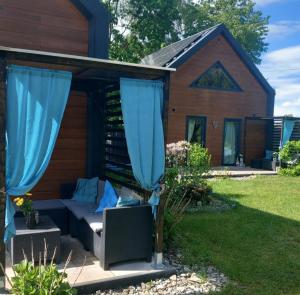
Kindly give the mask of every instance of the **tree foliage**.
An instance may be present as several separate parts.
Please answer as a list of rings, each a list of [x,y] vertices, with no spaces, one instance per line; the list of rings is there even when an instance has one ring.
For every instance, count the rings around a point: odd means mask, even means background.
[[[201,0],[196,1],[192,0],[103,0],[112,13],[110,57],[118,60],[134,62],[138,62],[145,56],[169,44],[198,32],[214,25],[222,23],[226,25],[234,36],[250,56],[255,63],[260,63],[261,54],[267,49],[267,43],[264,41],[268,31],[267,27],[269,18],[263,16],[261,11],[255,9],[255,4],[253,0]]]

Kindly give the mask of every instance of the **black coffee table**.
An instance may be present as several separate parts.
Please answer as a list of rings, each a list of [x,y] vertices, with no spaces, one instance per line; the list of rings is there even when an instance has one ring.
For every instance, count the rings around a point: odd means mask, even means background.
[[[30,262],[32,259],[32,253],[33,251],[34,260],[38,263],[40,255],[43,261],[44,256],[45,240],[47,247],[47,260],[50,260],[53,255],[55,247],[56,249],[56,253],[55,258],[57,265],[60,261],[60,239],[61,231],[55,224],[48,216],[40,216],[39,224],[33,229],[29,229],[26,227],[25,218],[23,217],[16,217],[15,220],[16,232],[16,236],[13,237],[8,244],[8,249],[11,259],[12,265],[16,264],[23,260],[24,260],[24,256],[23,251]]]

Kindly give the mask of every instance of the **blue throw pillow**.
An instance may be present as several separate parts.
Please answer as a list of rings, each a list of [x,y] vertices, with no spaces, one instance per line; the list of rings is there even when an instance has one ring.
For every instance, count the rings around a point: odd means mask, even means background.
[[[136,206],[140,205],[140,200],[137,199],[131,196],[120,196],[117,203],[116,207],[121,207],[132,206]]]
[[[95,203],[96,201],[98,190],[98,185],[99,179],[100,178],[96,177],[91,179],[87,179],[81,178],[77,180],[77,184],[75,192],[74,191],[72,200],[79,201],[77,202],[91,203]]]
[[[265,159],[269,160],[273,160],[273,151],[267,150],[265,152]]]
[[[107,208],[112,208],[116,206],[118,199],[117,195],[113,187],[110,182],[106,180],[105,184],[103,197],[102,197],[100,201],[99,206],[96,211],[96,213],[103,213],[104,209]]]

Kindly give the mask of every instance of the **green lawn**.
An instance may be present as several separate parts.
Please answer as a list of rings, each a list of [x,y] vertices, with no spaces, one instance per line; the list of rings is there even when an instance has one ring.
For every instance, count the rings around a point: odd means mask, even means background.
[[[241,181],[228,179],[212,182],[215,193],[237,203],[237,207],[232,210],[222,213],[201,213],[187,214],[179,227],[179,235],[178,242],[182,249],[185,262],[190,264],[203,263],[212,264],[227,275],[233,283],[224,290],[221,294],[264,294],[268,295],[285,294],[300,294],[300,178],[278,176],[270,177],[270,176]]]

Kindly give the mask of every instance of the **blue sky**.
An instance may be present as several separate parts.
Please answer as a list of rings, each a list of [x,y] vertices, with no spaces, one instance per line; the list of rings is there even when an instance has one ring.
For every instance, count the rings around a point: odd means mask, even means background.
[[[262,63],[259,67],[262,72],[269,82],[276,90],[275,111],[275,115],[279,115],[292,114],[300,117],[300,0],[256,0],[257,6],[266,15],[270,16],[269,33],[267,40],[269,47],[268,51],[264,54]]]

